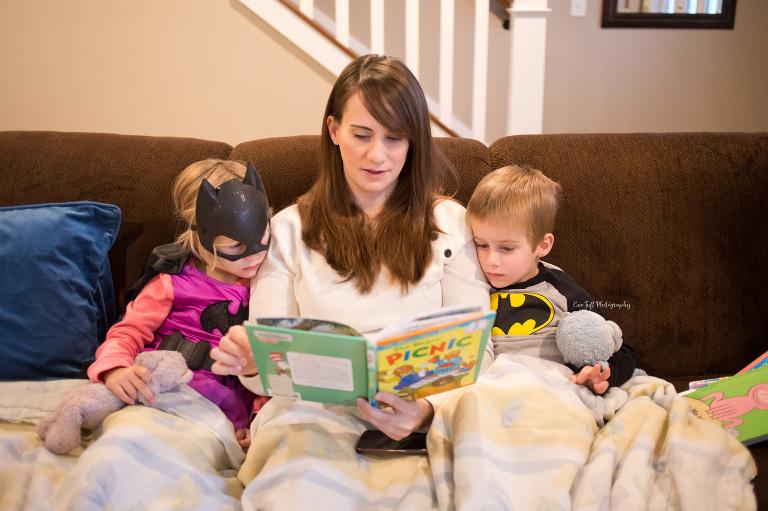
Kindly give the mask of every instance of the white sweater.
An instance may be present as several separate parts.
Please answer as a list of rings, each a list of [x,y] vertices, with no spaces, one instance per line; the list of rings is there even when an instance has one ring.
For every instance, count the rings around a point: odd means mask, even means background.
[[[375,332],[390,324],[442,306],[469,304],[481,304],[486,310],[489,306],[489,288],[478,264],[472,236],[465,222],[465,208],[456,202],[446,199],[435,206],[435,221],[441,233],[433,243],[433,257],[421,281],[404,294],[384,276],[380,277],[369,294],[360,294],[352,282],[342,282],[341,277],[327,263],[322,255],[306,247],[301,240],[301,222],[298,209],[295,205],[283,210],[273,217],[271,224],[272,239],[267,256],[256,278],[251,280],[250,320],[254,321],[256,317],[286,317],[299,316],[318,319],[325,319],[347,324],[364,333]],[[492,344],[488,344],[482,365],[484,370],[493,360]],[[245,385],[258,393],[260,382],[256,386],[256,378],[242,378]]]

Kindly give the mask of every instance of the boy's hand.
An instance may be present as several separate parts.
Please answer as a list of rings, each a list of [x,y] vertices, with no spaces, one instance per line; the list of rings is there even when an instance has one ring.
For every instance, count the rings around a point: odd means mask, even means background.
[[[595,364],[594,366],[586,366],[568,379],[573,383],[583,385],[590,389],[595,394],[602,395],[608,389],[609,385],[607,380],[610,376],[610,367],[603,370],[599,364]]]
[[[215,361],[211,369],[213,373],[221,375],[233,375],[254,376],[258,373],[244,326],[238,325],[231,327],[225,336],[223,336],[218,347],[211,349],[210,355]]]
[[[155,403],[155,398],[146,383],[152,380],[152,374],[148,368],[140,365],[133,365],[128,367],[122,367],[113,369],[105,373],[104,382],[106,387],[121,400],[127,404],[134,405],[140,393],[150,405]]]

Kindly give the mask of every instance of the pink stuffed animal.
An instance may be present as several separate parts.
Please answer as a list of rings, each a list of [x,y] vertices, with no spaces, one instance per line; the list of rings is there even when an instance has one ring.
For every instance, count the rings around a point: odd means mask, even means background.
[[[90,383],[68,393],[51,416],[45,418],[37,425],[37,432],[49,450],[56,454],[64,454],[78,447],[81,441],[81,428],[92,429],[97,428],[107,416],[127,405],[118,398],[102,383]],[[176,388],[178,385],[189,382],[193,377],[181,353],[174,351],[147,351],[139,354],[136,358],[135,364],[146,366],[152,372],[152,380],[146,384],[154,395]],[[142,404],[148,405],[144,397],[139,395],[138,399]]]

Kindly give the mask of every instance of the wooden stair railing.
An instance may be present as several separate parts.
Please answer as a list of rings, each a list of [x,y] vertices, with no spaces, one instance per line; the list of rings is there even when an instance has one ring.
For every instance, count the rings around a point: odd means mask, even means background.
[[[310,26],[353,59],[360,56],[352,50],[338,41],[335,36],[316,21],[312,19],[302,12],[294,3],[289,0],[279,0],[282,4],[293,12]],[[440,119],[430,112],[429,116],[432,123],[437,126],[448,135],[452,137],[460,137],[457,133],[443,123]]]

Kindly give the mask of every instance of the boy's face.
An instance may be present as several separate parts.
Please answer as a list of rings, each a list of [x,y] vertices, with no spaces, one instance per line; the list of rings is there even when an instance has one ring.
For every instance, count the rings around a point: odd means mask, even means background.
[[[550,251],[554,239],[552,234],[547,234],[542,242],[535,247],[531,246],[530,240],[525,229],[520,226],[489,222],[484,220],[472,219],[470,223],[479,263],[489,283],[496,288],[504,288],[520,282],[527,281],[538,273],[537,265],[540,257],[544,256]]]

